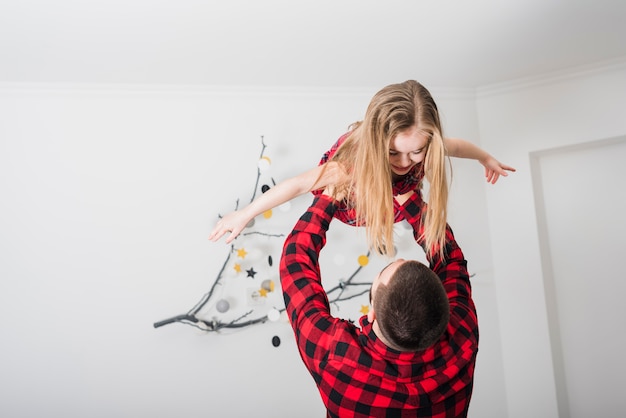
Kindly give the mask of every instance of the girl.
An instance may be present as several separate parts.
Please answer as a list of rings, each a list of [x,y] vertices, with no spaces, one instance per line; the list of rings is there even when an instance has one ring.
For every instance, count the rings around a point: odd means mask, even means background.
[[[516,171],[512,167],[502,164],[485,151],[469,142],[459,139],[444,138],[436,104],[426,88],[414,80],[386,86],[372,97],[363,120],[352,125],[348,133],[344,134],[322,158],[318,167],[279,183],[245,207],[226,215],[218,222],[208,238],[214,242],[230,231],[225,243],[230,243],[255,216],[307,192],[320,193],[328,186],[332,186],[333,196],[343,202],[335,217],[351,225],[365,226],[370,248],[384,255],[393,256],[393,224],[398,221],[397,210],[413,193],[421,193],[423,177],[429,182],[428,204],[424,204],[424,238],[429,252],[444,250],[447,216],[448,185],[445,164],[446,156],[475,159],[484,166],[487,181],[494,184],[500,176],[508,176],[507,171]]]

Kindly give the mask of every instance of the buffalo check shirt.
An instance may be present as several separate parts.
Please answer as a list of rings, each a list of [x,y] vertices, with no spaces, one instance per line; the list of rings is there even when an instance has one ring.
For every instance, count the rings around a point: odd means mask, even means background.
[[[322,286],[318,261],[319,254],[326,241],[326,234],[336,209],[336,202],[326,195],[319,195],[298,221],[285,242],[280,265],[281,284],[287,313],[293,328],[301,358],[315,381],[327,410],[327,417],[466,417],[472,392],[474,368],[478,346],[478,331],[476,311],[471,296],[471,289],[464,256],[448,226],[445,262],[436,255],[429,259],[430,267],[442,280],[450,301],[450,321],[444,334],[431,348],[418,352],[400,352],[390,348],[377,338],[365,315],[360,320],[360,327],[349,321],[331,316],[328,298]],[[398,209],[413,227],[416,240],[422,231],[421,211],[424,206],[420,193],[416,193]]]

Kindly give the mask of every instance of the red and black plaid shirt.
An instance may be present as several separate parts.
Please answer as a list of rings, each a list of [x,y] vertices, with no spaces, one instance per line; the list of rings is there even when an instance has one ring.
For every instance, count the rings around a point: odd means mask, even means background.
[[[418,352],[399,352],[388,347],[377,338],[365,315],[360,320],[360,328],[349,321],[331,316],[328,299],[321,282],[318,256],[326,241],[326,232],[336,210],[335,202],[326,195],[319,195],[298,221],[285,243],[280,265],[281,283],[287,312],[294,331],[301,357],[315,380],[330,417],[466,417],[473,386],[473,376],[478,344],[478,327],[464,255],[456,243],[451,228],[447,228],[446,264],[436,254],[429,260],[431,269],[441,278],[450,300],[450,320],[444,335],[431,348]],[[421,211],[424,205],[419,194],[415,194],[398,210],[413,225],[415,237],[419,236],[421,229]]]

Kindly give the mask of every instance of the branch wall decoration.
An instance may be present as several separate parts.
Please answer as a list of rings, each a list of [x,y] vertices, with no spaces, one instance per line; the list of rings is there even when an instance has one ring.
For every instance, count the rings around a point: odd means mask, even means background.
[[[154,329],[173,323],[180,323],[192,326],[207,332],[217,332],[233,329],[239,329],[258,325],[271,321],[283,320],[287,322],[280,284],[278,266],[286,232],[282,224],[282,231],[272,233],[270,220],[274,217],[273,210],[269,210],[251,221],[231,245],[228,253],[209,289],[192,308],[186,312],[154,323]],[[367,295],[371,286],[371,281],[358,281],[357,276],[369,262],[370,252],[357,256],[354,269],[345,279],[337,279],[335,284],[326,290],[330,304],[338,308],[342,302]],[[266,147],[263,136],[261,136],[261,150],[258,162],[256,179],[250,202],[254,200],[259,192],[264,193],[277,184],[268,174],[272,161],[265,153]],[[369,300],[364,300],[358,315],[367,313]],[[289,201],[276,209],[287,211],[291,206]],[[275,335],[272,340],[273,346],[278,346],[281,340]],[[239,198],[234,206],[236,211],[239,207]]]

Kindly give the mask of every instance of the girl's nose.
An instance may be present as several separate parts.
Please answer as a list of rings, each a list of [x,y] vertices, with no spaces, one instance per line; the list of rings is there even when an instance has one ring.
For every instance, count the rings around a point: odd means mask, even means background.
[[[406,165],[411,164],[411,159],[409,155],[405,154],[401,154],[400,156],[400,160],[401,164]]]

